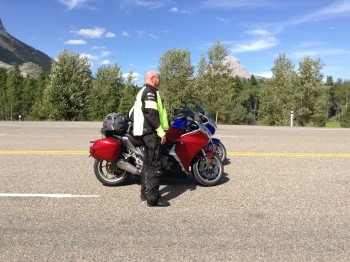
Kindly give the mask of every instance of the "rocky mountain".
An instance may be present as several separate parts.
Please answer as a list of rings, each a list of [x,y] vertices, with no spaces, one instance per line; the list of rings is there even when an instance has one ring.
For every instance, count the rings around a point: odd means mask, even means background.
[[[48,56],[42,52],[22,42],[9,34],[4,27],[0,18],[0,66],[7,69],[11,69],[14,65],[18,65],[20,67],[22,74],[27,75],[37,75],[40,70],[49,71],[51,66],[52,59]]]
[[[240,60],[237,58],[233,56],[226,56],[224,60],[224,64],[226,64],[232,71],[232,76],[237,76],[243,78],[250,78],[250,73],[245,69],[243,65],[241,65]]]

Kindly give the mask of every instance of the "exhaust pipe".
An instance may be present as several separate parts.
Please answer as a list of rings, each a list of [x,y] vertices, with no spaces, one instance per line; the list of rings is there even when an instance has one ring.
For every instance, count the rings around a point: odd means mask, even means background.
[[[139,176],[141,175],[137,168],[136,167],[132,165],[128,162],[123,159],[121,159],[117,161],[117,164],[118,168],[119,168],[128,172],[135,175],[139,175]]]

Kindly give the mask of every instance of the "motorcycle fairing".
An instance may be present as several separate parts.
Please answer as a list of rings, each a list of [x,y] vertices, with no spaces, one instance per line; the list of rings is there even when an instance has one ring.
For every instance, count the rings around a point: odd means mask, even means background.
[[[220,140],[216,138],[212,138],[212,143],[216,145],[218,145],[220,142]]]
[[[208,136],[200,130],[197,130],[192,132],[184,134],[178,139],[176,141],[176,146],[175,150],[176,154],[180,160],[184,169],[185,169],[185,172],[189,173],[189,169],[191,164],[192,159],[208,144],[209,140]]]

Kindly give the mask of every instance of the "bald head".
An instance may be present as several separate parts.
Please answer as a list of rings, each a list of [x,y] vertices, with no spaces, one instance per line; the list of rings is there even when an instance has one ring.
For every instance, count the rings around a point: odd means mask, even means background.
[[[145,83],[152,86],[156,88],[158,88],[158,87],[160,83],[160,78],[158,72],[154,70],[150,70],[148,71],[147,71],[144,78],[145,78]]]

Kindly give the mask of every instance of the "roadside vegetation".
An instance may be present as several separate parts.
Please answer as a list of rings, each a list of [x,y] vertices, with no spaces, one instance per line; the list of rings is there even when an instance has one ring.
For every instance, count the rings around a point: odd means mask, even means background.
[[[274,62],[271,79],[265,79],[252,75],[249,80],[232,75],[229,67],[223,62],[228,53],[228,47],[218,40],[202,56],[198,64],[193,66],[190,51],[175,48],[168,50],[160,57],[158,69],[161,75],[161,93],[170,114],[177,108],[186,105],[192,106],[197,103],[206,108],[214,119],[221,124],[285,126],[290,125],[290,115],[293,110],[295,126],[333,127],[350,127],[350,81],[340,79],[334,80],[332,76],[327,76],[324,83],[322,71],[324,65],[321,59],[303,58],[296,67],[284,53],[280,53]],[[101,66],[93,76],[88,59],[65,48],[58,56],[57,61],[53,61],[49,72],[42,72],[38,77],[22,76],[17,66],[10,71],[0,68],[0,120],[51,120],[80,121],[101,121],[109,112],[118,111],[126,115],[132,106],[139,87],[134,84],[133,72],[129,72],[129,77],[125,79],[121,68],[118,64]]]

